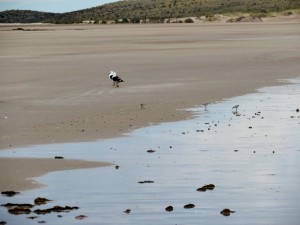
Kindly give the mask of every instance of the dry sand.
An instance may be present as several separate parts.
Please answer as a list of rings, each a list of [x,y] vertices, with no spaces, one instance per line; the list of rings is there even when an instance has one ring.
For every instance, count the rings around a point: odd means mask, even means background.
[[[277,84],[277,80],[299,76],[300,66],[300,39],[299,18],[294,20],[258,23],[226,24],[222,23],[192,24],[103,25],[41,26],[0,26],[0,66],[1,70],[0,95],[0,149],[6,149],[37,144],[86,141],[113,137],[121,135],[133,129],[155,123],[181,120],[193,115],[183,110],[179,110],[251,92],[260,87]],[[108,77],[109,70],[114,70],[126,81],[115,89]],[[10,169],[15,170],[22,160],[10,164]],[[32,31],[12,31],[18,27],[23,27]],[[0,159],[1,166],[6,160]],[[29,172],[26,176],[36,176]],[[4,177],[2,168],[0,178]],[[140,104],[144,104],[145,108],[141,109]],[[14,188],[21,189],[20,185]]]

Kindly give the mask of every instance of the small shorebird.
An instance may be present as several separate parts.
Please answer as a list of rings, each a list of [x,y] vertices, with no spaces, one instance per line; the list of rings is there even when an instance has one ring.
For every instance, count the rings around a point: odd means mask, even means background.
[[[236,110],[234,111],[237,112],[239,105],[236,105],[231,108]]]
[[[205,107],[205,112],[207,109],[207,107],[209,103],[203,103],[205,104],[201,104]]]
[[[112,71],[110,71],[109,76],[109,77],[113,82],[113,86],[119,87],[119,83],[122,82],[124,82],[124,80],[123,80],[118,76],[117,76],[116,72]]]

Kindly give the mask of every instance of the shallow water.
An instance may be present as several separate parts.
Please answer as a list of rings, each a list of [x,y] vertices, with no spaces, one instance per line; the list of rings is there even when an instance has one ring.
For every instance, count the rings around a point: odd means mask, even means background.
[[[63,225],[74,224],[137,224],[234,224],[254,224],[294,225],[299,223],[300,195],[300,137],[299,133],[300,119],[296,109],[300,107],[300,79],[293,79],[291,84],[260,89],[258,93],[251,94],[226,100],[222,102],[208,105],[207,110],[202,107],[192,109],[197,115],[194,119],[171,123],[166,123],[136,130],[124,137],[93,142],[45,145],[5,151],[0,152],[1,157],[52,157],[58,154],[67,158],[93,160],[113,162],[121,167],[117,170],[113,167],[77,170],[51,173],[36,180],[49,185],[42,189],[23,192],[12,198],[0,196],[1,204],[9,202],[24,203],[32,203],[33,199],[39,196],[48,198],[55,201],[37,208],[47,208],[57,205],[80,206],[79,210],[66,213],[43,215],[34,220],[27,219],[28,215],[13,216],[8,214],[5,208],[0,207],[0,221],[4,220],[11,224],[35,224],[39,221],[45,221],[49,224]],[[197,188],[210,183],[217,185],[213,191],[197,192]],[[226,207],[236,212],[227,217],[219,214]],[[233,113],[232,106],[239,104],[238,115]],[[167,212],[163,209],[171,204],[175,211]],[[189,203],[195,204],[195,208],[191,209],[182,208]],[[79,215],[87,215],[85,219],[81,221],[74,219]],[[154,183],[137,183],[146,180],[154,181]],[[123,213],[127,209],[132,209],[130,214]],[[146,153],[150,149],[154,149],[155,153]]]

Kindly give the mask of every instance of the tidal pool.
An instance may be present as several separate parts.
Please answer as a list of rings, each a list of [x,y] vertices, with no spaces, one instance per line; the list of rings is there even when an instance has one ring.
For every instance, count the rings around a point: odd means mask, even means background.
[[[53,213],[39,216],[34,220],[26,218],[34,215],[9,215],[5,207],[0,207],[0,220],[6,221],[8,225],[35,224],[43,221],[49,224],[62,225],[85,224],[110,225],[114,224],[147,225],[159,224],[163,225],[188,224],[260,225],[264,224],[283,225],[295,225],[299,223],[300,195],[300,113],[295,112],[300,106],[300,79],[292,79],[289,84],[261,89],[256,93],[225,100],[221,102],[209,104],[206,110],[203,106],[190,109],[195,112],[195,118],[183,121],[161,124],[138,129],[119,138],[90,142],[44,145],[1,151],[0,157],[39,157],[52,158],[57,155],[72,159],[96,160],[116,163],[120,168],[110,167],[67,171],[50,173],[36,180],[48,186],[43,188],[24,192],[12,198],[0,196],[1,205],[8,202],[21,203],[32,203],[35,197],[45,197],[54,201],[37,208],[48,208],[58,205],[78,206],[80,209],[65,213]],[[195,191],[206,184],[215,184],[215,189],[204,192]],[[219,213],[226,207],[235,212],[226,217]],[[185,204],[195,204],[193,209],[184,209]],[[173,212],[165,211],[166,206],[173,206]],[[82,221],[74,218],[79,215],[85,215]],[[239,104],[237,112],[232,107]],[[123,212],[127,209],[131,210],[129,214]],[[153,181],[140,184],[139,181]],[[151,148],[154,152],[148,153]]]

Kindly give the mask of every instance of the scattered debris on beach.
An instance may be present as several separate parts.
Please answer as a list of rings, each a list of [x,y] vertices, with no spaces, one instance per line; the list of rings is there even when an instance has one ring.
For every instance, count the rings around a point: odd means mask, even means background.
[[[53,212],[59,213],[64,212],[69,212],[73,210],[77,210],[80,208],[76,206],[69,207],[71,206],[58,206],[58,205],[51,208],[42,209],[38,209],[32,210],[32,208],[37,207],[41,205],[47,204],[48,202],[53,201],[43,197],[38,197],[34,199],[34,206],[33,204],[25,203],[9,203],[3,204],[0,206],[7,208],[9,214],[16,215],[29,214],[34,213],[38,215],[42,215],[49,214]],[[26,218],[33,220],[39,217],[37,216],[30,216]],[[46,223],[46,221],[36,221],[39,223]],[[7,223],[3,220],[0,224],[5,224]],[[12,194],[9,191],[8,195]],[[58,217],[63,217],[59,215],[58,215]],[[84,215],[79,215],[82,216]]]

